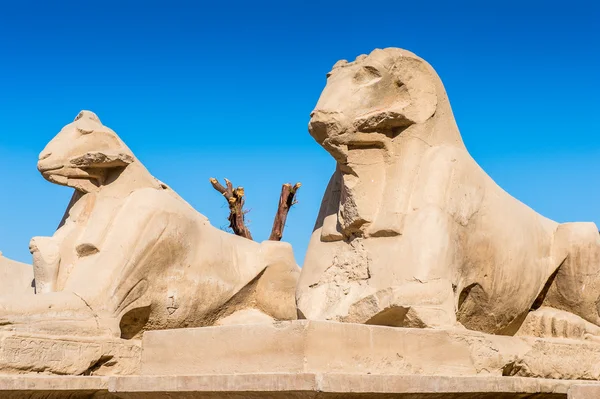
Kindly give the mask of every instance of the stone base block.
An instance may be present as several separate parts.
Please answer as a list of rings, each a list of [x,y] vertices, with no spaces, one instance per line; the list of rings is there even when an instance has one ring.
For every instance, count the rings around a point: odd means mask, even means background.
[[[0,397],[4,399],[186,399],[196,398],[209,399],[596,399],[600,393],[600,385],[583,385],[579,382],[515,377],[451,377],[429,376],[388,376],[333,374],[314,374],[306,373],[294,374],[280,373],[274,374],[214,375],[192,376],[122,376],[104,377],[16,376],[0,377]]]
[[[576,380],[600,380],[600,345],[592,342],[562,339],[549,339],[497,336],[465,330],[439,330],[398,328],[342,323],[308,321],[304,320],[271,324],[227,326],[145,332],[144,336],[141,369],[141,375],[205,375],[251,373],[334,373],[372,375],[498,376],[513,376]]]
[[[141,350],[140,342],[116,339],[77,337],[65,337],[16,333],[1,333],[0,338],[0,374],[12,374],[35,373],[70,375],[90,374],[97,375],[111,375],[134,374],[139,373]]]

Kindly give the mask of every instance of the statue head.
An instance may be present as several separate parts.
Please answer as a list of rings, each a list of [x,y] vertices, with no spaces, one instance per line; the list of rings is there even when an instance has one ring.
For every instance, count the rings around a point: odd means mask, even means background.
[[[81,111],[72,123],[67,125],[51,140],[40,154],[38,164],[38,169],[47,180],[53,183],[72,187],[83,192],[93,191],[104,184],[111,171],[122,169],[135,161],[133,154],[120,139],[115,132],[103,125],[95,114],[89,111]]]
[[[309,130],[314,139],[336,159],[340,176],[338,226],[344,237],[388,235],[392,232],[400,234],[401,223],[387,214],[400,215],[400,211],[394,209],[401,207],[395,188],[410,185],[409,180],[414,177],[413,168],[421,154],[429,148],[440,145],[464,146],[454,119],[443,84],[434,70],[427,62],[408,51],[396,48],[375,49],[368,55],[360,55],[354,62],[338,61],[328,75],[327,83],[311,116]],[[328,237],[339,236],[325,229],[323,234]]]
[[[436,113],[439,97],[446,97],[440,80],[434,71],[425,61],[408,51],[395,48],[377,49],[368,55],[359,56],[354,62],[339,61],[328,74],[327,83],[311,116],[309,131],[316,141],[332,154],[343,165],[349,150],[365,148],[383,148],[410,127],[427,123]]]

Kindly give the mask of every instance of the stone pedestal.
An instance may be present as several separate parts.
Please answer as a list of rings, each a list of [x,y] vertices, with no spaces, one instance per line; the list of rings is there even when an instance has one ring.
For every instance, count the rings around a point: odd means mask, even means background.
[[[93,376],[51,376],[31,373],[17,376],[0,376],[0,398],[155,399],[201,398],[208,399],[437,399],[585,399],[600,398],[600,383],[596,382],[600,360],[600,345],[583,341],[495,336],[464,330],[452,331],[402,328],[306,321],[296,321],[271,324],[228,326],[146,332],[142,341],[140,357],[130,356],[140,349],[132,342],[115,352],[113,362],[131,367],[121,370],[131,375],[98,376],[108,368],[86,369]],[[79,365],[88,353],[105,352],[107,343],[57,340],[34,347],[30,338],[20,337],[21,345],[15,345],[12,339],[1,340],[0,359],[5,363],[9,355],[24,362],[36,354],[47,364],[67,366],[64,348],[78,348],[84,356],[73,364]],[[57,373],[57,367],[37,371]]]
[[[488,335],[467,330],[443,330],[398,328],[342,323],[307,321],[303,320],[273,324],[228,326],[148,332],[144,335],[141,371],[143,375],[201,375],[255,373],[343,373],[363,375],[407,375],[525,377],[583,380],[600,380],[600,345],[592,342],[561,339],[545,339]]]
[[[384,376],[340,374],[281,373],[275,374],[208,375],[198,376],[122,376],[110,377],[18,376],[0,377],[0,397],[4,399],[187,399],[193,398],[212,399],[595,399],[600,397],[600,385],[580,385],[582,382],[512,377],[451,377],[429,376]]]

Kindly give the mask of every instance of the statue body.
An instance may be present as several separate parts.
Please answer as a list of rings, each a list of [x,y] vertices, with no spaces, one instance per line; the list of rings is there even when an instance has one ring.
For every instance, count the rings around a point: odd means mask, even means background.
[[[173,191],[150,174],[112,130],[102,125],[93,113],[84,111],[52,140],[41,154],[38,168],[48,181],[75,188],[75,193],[60,227],[52,237],[36,237],[31,240],[36,296],[4,297],[0,300],[0,317],[3,329],[58,334],[120,336],[124,338],[139,337],[143,330],[202,326],[242,319],[256,322],[295,318],[294,288],[298,271],[289,244],[277,242],[258,243],[224,232],[210,225],[208,219],[196,211]]]
[[[5,257],[0,252],[0,292],[5,296],[27,294],[34,294],[33,271],[32,266],[26,264],[14,261]]]
[[[441,81],[427,63],[410,52],[397,49],[378,50],[351,63],[336,63],[311,118],[309,129],[314,138],[337,159],[337,168],[327,188],[309,246],[297,291],[298,310],[305,318],[412,327],[453,327],[458,325],[493,334],[517,334],[531,311],[561,313],[569,322],[563,335],[578,336],[597,333],[600,322],[597,305],[600,294],[600,237],[594,223],[575,223],[559,224],[540,215],[502,190],[475,162],[464,146]]]

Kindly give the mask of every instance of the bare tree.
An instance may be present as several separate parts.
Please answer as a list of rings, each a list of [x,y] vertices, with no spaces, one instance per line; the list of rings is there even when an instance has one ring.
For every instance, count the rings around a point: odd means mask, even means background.
[[[281,195],[279,200],[277,212],[275,216],[271,233],[269,240],[280,241],[282,237],[289,210],[297,202],[295,198],[297,191],[301,186],[301,184],[297,183],[293,186],[288,183],[282,185]]]
[[[253,239],[249,230],[245,225],[245,211],[243,210],[244,202],[244,191],[243,187],[238,187],[234,190],[232,184],[228,179],[224,179],[227,186],[224,186],[218,182],[218,180],[214,178],[210,178],[210,181],[213,187],[225,197],[228,203],[230,213],[228,218],[229,226],[236,235],[244,237],[251,240]]]
[[[243,208],[245,202],[244,197],[245,193],[243,187],[238,187],[234,189],[232,184],[228,179],[224,179],[225,187],[216,179],[211,177],[209,180],[214,189],[220,193],[226,198],[229,208],[229,217],[228,215],[229,226],[234,234],[252,240],[252,236],[245,224],[245,215],[247,212]],[[299,182],[293,186],[288,183],[282,185],[278,206],[269,240],[280,241],[282,237],[289,210],[297,202],[295,198],[297,191],[301,186]]]

